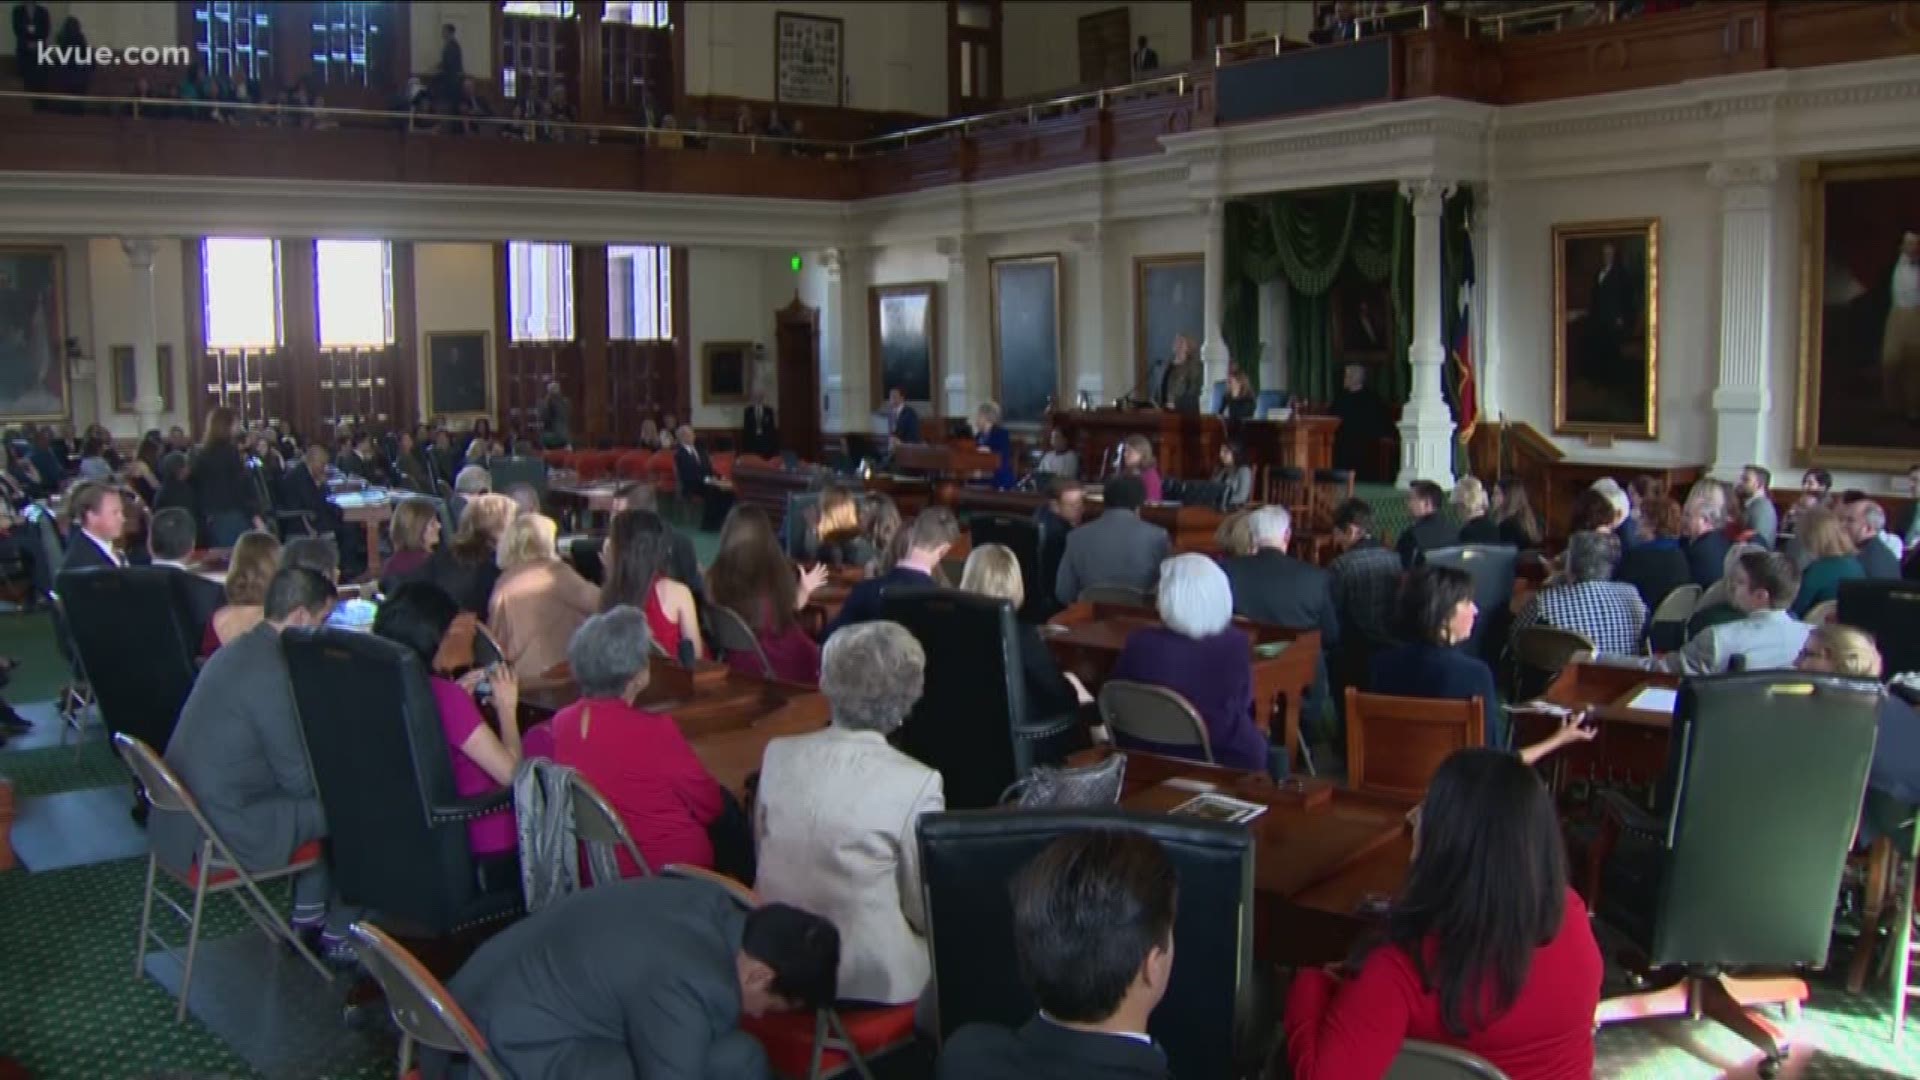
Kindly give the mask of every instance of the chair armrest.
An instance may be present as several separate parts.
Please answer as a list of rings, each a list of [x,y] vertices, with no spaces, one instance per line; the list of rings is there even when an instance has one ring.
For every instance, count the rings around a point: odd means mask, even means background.
[[[1603,815],[1626,831],[1651,840],[1659,841],[1664,835],[1665,823],[1662,818],[1646,810],[1625,794],[1615,789],[1603,789],[1598,792],[1598,802]]]
[[[429,806],[429,824],[436,825],[469,821],[512,806],[513,796],[510,786],[484,795],[462,799],[449,803]]]

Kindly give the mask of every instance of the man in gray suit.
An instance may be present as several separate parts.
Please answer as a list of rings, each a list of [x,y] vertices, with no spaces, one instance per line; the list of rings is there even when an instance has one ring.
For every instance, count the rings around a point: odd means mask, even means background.
[[[835,926],[818,916],[776,902],[747,911],[722,887],[711,882],[667,877],[625,879],[571,894],[498,934],[479,949],[452,979],[450,988],[509,1077],[579,1080],[758,1080],[772,1075],[761,1044],[739,1028],[741,1017],[829,1005],[835,999],[840,943]],[[441,1074],[444,1061],[427,1061],[428,1075],[467,1076],[457,1069]]]
[[[242,865],[252,871],[285,866],[296,849],[327,834],[307,756],[280,638],[281,630],[324,623],[335,602],[335,587],[322,575],[307,569],[282,569],[271,579],[265,600],[265,618],[259,625],[220,648],[204,667],[182,709],[164,759],[190,790],[206,818]],[[193,865],[202,840],[196,823],[185,813],[154,813],[149,823],[150,842],[163,864],[185,871]],[[298,929],[317,929],[325,919],[329,889],[323,863],[293,880],[293,922]]]
[[[1778,534],[1778,514],[1769,494],[1770,471],[1760,465],[1748,465],[1742,471],[1736,485],[1735,491],[1742,503],[1747,525],[1754,533],[1754,541],[1770,550],[1775,547]]]
[[[1069,533],[1056,580],[1056,596],[1062,604],[1073,604],[1085,587],[1097,585],[1123,586],[1151,594],[1157,583],[1160,565],[1171,553],[1170,538],[1164,529],[1141,520],[1138,512],[1145,499],[1145,488],[1137,477],[1123,476],[1106,484],[1103,491],[1104,508],[1099,517]]]

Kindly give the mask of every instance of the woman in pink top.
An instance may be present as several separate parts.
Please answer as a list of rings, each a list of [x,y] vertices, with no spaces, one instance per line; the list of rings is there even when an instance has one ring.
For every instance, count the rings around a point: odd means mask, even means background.
[[[505,664],[467,674],[458,683],[430,673],[443,638],[459,613],[458,605],[446,591],[431,582],[414,582],[403,585],[381,604],[371,631],[412,651],[429,674],[431,688],[448,746],[456,793],[463,798],[487,794],[510,784],[523,752],[517,718],[517,680]],[[468,822],[471,853],[478,858],[513,851],[517,846],[515,820],[510,806]],[[490,684],[499,729],[496,735],[469,694],[483,678]]]
[[[720,785],[705,769],[670,716],[648,712],[633,704],[649,681],[649,633],[644,615],[627,605],[587,619],[572,636],[566,655],[582,697],[526,736],[530,745],[541,727],[551,731],[553,761],[575,770],[614,806],[653,872],[675,863],[715,868],[715,850],[707,830],[726,810],[726,797]],[[623,850],[618,855],[622,876],[635,876],[640,870]]]
[[[1512,1080],[1591,1080],[1594,1066],[1593,1022],[1604,968],[1583,901],[1571,890],[1558,821],[1551,796],[1520,756],[1490,749],[1465,749],[1451,755],[1434,777],[1417,824],[1414,858],[1403,891],[1391,907],[1384,940],[1336,974],[1322,969],[1303,970],[1291,986],[1284,1016],[1288,1055],[1295,1080],[1379,1080],[1408,1038],[1449,1044],[1487,1058]]]
[[[1139,476],[1145,489],[1145,500],[1150,503],[1160,502],[1163,498],[1163,483],[1151,442],[1143,435],[1136,434],[1127,436],[1123,444],[1121,464],[1123,473]]]

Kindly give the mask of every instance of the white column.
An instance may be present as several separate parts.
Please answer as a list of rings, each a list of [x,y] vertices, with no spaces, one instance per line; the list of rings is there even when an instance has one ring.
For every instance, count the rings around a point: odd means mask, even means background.
[[[151,238],[121,238],[122,248],[134,273],[131,302],[134,341],[135,405],[139,418],[139,427],[142,432],[159,427],[165,402],[159,382],[157,350],[157,315],[153,267],[156,245]]]
[[[824,276],[821,305],[821,387],[824,400],[821,419],[823,432],[845,432],[850,421],[855,425],[854,430],[864,430],[866,425],[860,419],[865,410],[860,388],[866,381],[862,374],[862,366],[854,362],[854,354],[862,335],[857,328],[864,319],[848,317],[848,307],[856,299],[860,288],[849,281],[856,256],[846,249],[830,248],[821,253]]]
[[[1083,392],[1093,404],[1100,404],[1105,397],[1107,357],[1120,350],[1112,348],[1108,338],[1108,321],[1106,275],[1106,237],[1104,225],[1096,222],[1077,227],[1071,236],[1079,251],[1073,276],[1075,301],[1070,316],[1063,320],[1075,340],[1073,372],[1068,399],[1055,404],[1062,408],[1071,407]]]
[[[945,349],[941,364],[945,372],[944,386],[935,388],[936,394],[944,392],[942,415],[952,417],[970,416],[973,405],[969,398],[969,373],[981,348],[976,347],[974,332],[974,289],[969,264],[969,246],[965,237],[947,237],[937,241],[937,249],[948,261],[945,310],[942,314],[945,321]],[[989,386],[991,372],[987,372]]]
[[[1767,365],[1772,311],[1768,293],[1773,261],[1772,220],[1777,163],[1771,160],[1720,162],[1708,168],[1707,181],[1721,189],[1720,319],[1718,335],[1718,379],[1711,399],[1715,411],[1713,477],[1734,480],[1745,464],[1759,462],[1762,452],[1764,417],[1768,407]]]
[[[1211,387],[1226,377],[1229,360],[1229,352],[1222,333],[1225,243],[1224,200],[1212,197],[1203,204],[1205,224],[1203,296],[1204,338],[1200,353],[1206,375],[1201,398],[1204,407],[1211,399]]]
[[[1494,213],[1501,192],[1490,183],[1475,187],[1475,202],[1471,220],[1476,275],[1470,331],[1476,369],[1475,374],[1479,416],[1482,421],[1497,420],[1504,410],[1500,373],[1503,362],[1502,343],[1492,329],[1499,325],[1497,309],[1501,291],[1493,287],[1494,252],[1500,240]]]
[[[1452,445],[1454,425],[1443,396],[1444,349],[1441,339],[1441,225],[1444,200],[1452,185],[1430,178],[1401,182],[1401,193],[1411,201],[1414,226],[1413,333],[1410,352],[1411,389],[1399,426],[1401,441],[1401,468],[1396,484],[1405,489],[1415,480],[1426,479],[1450,488],[1454,480]]]
[[[1258,385],[1263,391],[1287,389],[1286,366],[1288,322],[1287,287],[1284,281],[1276,280],[1262,283],[1258,286],[1258,319],[1260,340],[1258,370]]]

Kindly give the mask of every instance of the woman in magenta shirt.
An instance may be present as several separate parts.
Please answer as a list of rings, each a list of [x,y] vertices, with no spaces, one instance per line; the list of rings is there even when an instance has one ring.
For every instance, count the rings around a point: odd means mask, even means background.
[[[652,871],[675,864],[715,868],[714,847],[707,830],[728,807],[723,789],[702,765],[671,717],[637,708],[633,702],[649,681],[649,620],[635,607],[622,605],[587,619],[571,638],[566,655],[581,698],[526,735],[531,746],[542,728],[551,733],[553,761],[575,770],[613,805]],[[624,850],[617,853],[622,877],[636,876],[641,870]]]
[[[1150,503],[1160,502],[1163,498],[1163,482],[1151,442],[1144,435],[1129,435],[1124,441],[1121,460],[1122,472],[1129,475],[1137,475],[1143,483],[1146,501]]]
[[[1379,1080],[1408,1038],[1447,1044],[1484,1056],[1513,1080],[1590,1080],[1594,1066],[1593,1019],[1601,991],[1602,961],[1583,902],[1570,888],[1557,815],[1545,786],[1519,757],[1492,749],[1457,750],[1436,773],[1420,815],[1409,878],[1390,911],[1384,940],[1337,975],[1318,968],[1301,972],[1290,989],[1284,1017],[1288,1056],[1296,1080]]]
[[[447,741],[456,791],[462,798],[486,794],[511,784],[513,773],[523,754],[517,718],[517,682],[507,665],[471,672],[457,683],[431,673],[441,642],[460,612],[457,603],[444,589],[428,581],[404,584],[381,604],[371,631],[414,652],[427,672],[442,728]],[[468,822],[470,849],[476,858],[515,851],[518,835],[511,806]],[[490,727],[470,693],[483,678],[490,684],[499,732]]]

